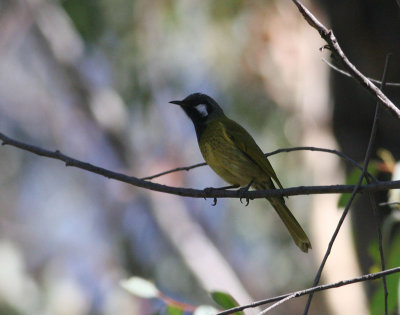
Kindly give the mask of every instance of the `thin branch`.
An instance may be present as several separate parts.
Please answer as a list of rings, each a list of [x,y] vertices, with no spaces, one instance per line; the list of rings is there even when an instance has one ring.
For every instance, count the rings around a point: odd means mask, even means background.
[[[328,65],[330,67],[337,72],[342,74],[345,76],[352,78],[352,75],[349,73],[337,67],[327,60],[328,59],[322,58],[322,61]],[[391,82],[387,82],[385,85],[387,86],[400,87],[400,83]],[[368,77],[367,77],[370,81],[377,84],[381,84],[382,82],[378,80]]]
[[[267,157],[271,155],[277,154],[283,152],[289,152],[303,150],[322,152],[324,152],[334,154],[342,158],[347,161],[355,167],[361,170],[362,172],[363,167],[358,163],[354,160],[345,154],[339,151],[332,149],[320,148],[308,146],[302,146],[304,147],[285,148],[279,149],[266,154],[265,154]],[[368,174],[374,181],[378,181],[377,180],[373,175],[368,172]]]
[[[346,217],[357,192],[361,185],[363,178],[366,177],[366,173],[367,171],[369,162],[371,157],[373,145],[375,140],[378,126],[378,122],[380,115],[380,100],[378,99],[376,104],[376,108],[370,136],[364,160],[362,174],[361,174],[349,200],[348,201],[340,219],[334,232],[329,243],[325,254],[314,280],[313,286],[317,285],[320,279],[323,270],[337,236]],[[302,315],[307,315],[312,300],[313,294],[310,294],[307,301],[305,309]],[[383,73],[382,80],[383,84],[385,84],[387,76],[388,59],[386,59],[385,66]]]
[[[149,180],[166,175],[174,172],[183,171],[188,171],[195,168],[205,166],[208,164],[204,162],[202,163],[198,163],[190,166],[184,167],[180,167],[176,168],[166,171],[153,175],[145,177],[139,178],[142,180]]]
[[[399,206],[400,204],[400,202],[383,202],[378,204],[380,205],[378,206]]]
[[[262,315],[267,313],[271,310],[288,301],[296,297],[296,295],[294,294],[292,294],[275,303],[259,313],[259,315]]]
[[[372,211],[375,219],[374,222],[375,222],[378,236],[378,242],[381,265],[381,269],[384,270],[386,269],[385,265],[385,261],[383,249],[382,233],[381,228],[381,219],[378,213],[377,203],[375,197],[373,193],[369,192],[368,194],[372,208]],[[384,72],[381,85],[381,90],[384,91],[386,85],[387,73],[391,56],[389,53],[386,57]],[[388,297],[389,293],[388,293],[386,277],[382,277],[384,291],[384,295],[385,315],[388,315]],[[379,100],[376,105],[376,124],[378,124],[380,118],[381,106]],[[366,178],[367,183],[370,183],[370,179]]]
[[[363,171],[357,183],[354,187],[351,195],[347,203],[333,234],[328,245],[328,247],[321,263],[319,267],[315,278],[313,283],[313,287],[317,285],[320,279],[323,270],[332,248],[338,234],[347,215],[349,211],[351,205],[358,191],[361,186],[362,180],[364,176],[364,171]],[[306,306],[303,315],[307,315],[311,302],[314,293],[311,293],[308,298]]]
[[[257,301],[249,304],[236,307],[217,313],[217,315],[226,315],[245,310],[246,309],[253,308],[275,302],[279,301],[293,295],[293,298],[296,298],[316,292],[327,290],[344,286],[356,283],[378,279],[384,276],[400,272],[400,267],[397,267],[389,269],[380,272],[367,274],[362,276],[340,281],[335,283],[317,286],[302,290],[282,295],[267,299]]]
[[[380,216],[379,217],[379,212],[377,207],[377,203],[375,197],[373,193],[369,192],[368,194],[372,208],[374,217],[374,221],[376,226],[378,237],[379,254],[380,254],[381,269],[385,271],[386,265],[384,256],[383,245],[383,240],[381,227],[382,223],[382,220]],[[385,315],[388,315],[388,298],[389,292],[388,292],[386,276],[383,276],[382,278],[384,293],[384,297]]]
[[[0,132],[0,139],[3,145],[10,145],[32,153],[41,156],[62,161],[68,166],[74,167],[112,179],[135,186],[155,191],[167,193],[181,196],[197,198],[243,198],[256,199],[268,197],[287,196],[318,194],[334,194],[351,193],[354,189],[354,185],[336,185],[314,186],[301,186],[283,189],[262,190],[242,192],[226,190],[210,189],[202,190],[187,188],[173,187],[139,179],[139,178],[108,170],[104,168],[85,162],[75,159],[63,154],[59,150],[51,151],[15,140]],[[384,191],[400,188],[400,180],[394,181],[379,182],[361,186],[358,192],[369,192]]]
[[[400,119],[400,109],[378,88],[365,76],[352,64],[342,50],[337,40],[332,31],[326,28],[306,7],[297,0],[292,0],[308,23],[319,32],[320,36],[327,42],[329,46],[332,51],[338,58],[342,63],[344,67],[351,75],[354,78],[372,94],[377,97],[394,116]]]
[[[354,160],[348,156],[343,153],[333,149],[320,148],[308,146],[301,146],[303,147],[284,148],[273,151],[265,154],[266,157],[271,156],[283,152],[290,152],[304,150],[320,152],[324,152],[334,154],[342,158],[347,161],[355,167],[362,170],[362,166]],[[188,171],[195,168],[200,167],[207,165],[205,162],[184,167],[180,167],[169,170],[153,175],[141,178],[141,180],[149,180],[175,172],[180,171]],[[374,181],[378,181],[372,174],[368,173],[368,174]]]

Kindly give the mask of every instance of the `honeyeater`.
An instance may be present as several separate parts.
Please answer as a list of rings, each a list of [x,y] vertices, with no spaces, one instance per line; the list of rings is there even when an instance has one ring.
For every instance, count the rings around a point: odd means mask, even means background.
[[[171,101],[170,103],[179,105],[192,121],[194,125],[200,150],[207,164],[223,179],[230,184],[243,187],[252,187],[258,190],[271,189],[275,189],[274,181],[281,189],[283,188],[276,174],[269,161],[251,135],[240,125],[226,116],[221,108],[214,99],[204,94],[198,93],[194,93],[179,101]],[[311,248],[311,244],[306,234],[291,212],[286,205],[283,197],[267,197],[267,199],[275,209],[288,230],[297,246],[304,252]]]

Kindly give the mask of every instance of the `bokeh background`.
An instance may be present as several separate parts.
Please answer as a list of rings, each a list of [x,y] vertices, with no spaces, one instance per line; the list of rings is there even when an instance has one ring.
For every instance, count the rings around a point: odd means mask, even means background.
[[[363,160],[375,101],[352,80],[335,74],[330,78],[329,67],[320,60],[330,54],[318,49],[325,44],[316,31],[310,28],[290,1],[195,0],[84,0],[0,0],[0,131],[19,140],[63,153],[84,161],[137,177],[143,177],[173,168],[203,162],[192,125],[179,108],[167,103],[195,92],[203,92],[215,98],[230,117],[240,122],[254,137],[265,153],[280,148],[306,145],[329,148],[340,148],[357,160]],[[118,282],[135,275],[154,281],[162,292],[175,300],[193,305],[213,304],[208,292],[217,289],[231,293],[241,304],[311,286],[316,271],[341,212],[337,205],[338,195],[290,197],[288,204],[309,235],[314,249],[307,255],[299,251],[271,207],[263,200],[252,201],[247,208],[237,200],[219,200],[214,208],[211,200],[184,198],[148,191],[65,166],[61,162],[42,158],[5,145],[0,152],[0,314],[54,314],[58,315],[111,314],[153,314],[166,309],[162,301],[141,299],[123,290]],[[305,2],[319,18],[333,27],[353,61],[370,76],[379,77],[383,67],[385,53],[399,50],[397,31],[399,9],[395,1],[383,4],[361,1]],[[335,245],[323,276],[323,282],[337,281],[370,272],[374,262],[369,249],[376,236],[371,211],[363,206],[353,231],[348,217]],[[323,153],[305,152],[275,154],[270,160],[285,187],[344,183],[346,167],[337,157]],[[368,314],[370,301],[377,287],[359,284],[315,296],[310,314]],[[174,186],[200,188],[225,185],[207,166],[158,178],[153,181]],[[379,141],[398,158],[398,122],[384,114]],[[300,314],[305,304],[305,298],[299,298],[281,306],[270,314]],[[396,80],[396,71],[390,71],[390,78]],[[392,69],[400,68],[395,60]],[[394,88],[389,96],[397,97]]]

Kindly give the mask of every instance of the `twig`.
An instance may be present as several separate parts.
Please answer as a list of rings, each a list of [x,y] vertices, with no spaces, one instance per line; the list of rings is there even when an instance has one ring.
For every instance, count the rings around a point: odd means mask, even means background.
[[[0,132],[0,139],[3,145],[10,145],[32,153],[41,156],[62,161],[68,166],[79,168],[99,175],[135,186],[155,191],[167,193],[182,196],[198,198],[243,198],[256,199],[268,197],[287,196],[318,194],[327,194],[350,193],[354,190],[354,185],[336,185],[314,186],[301,186],[283,189],[263,190],[251,191],[243,192],[239,197],[236,191],[226,190],[209,190],[211,189],[202,190],[187,188],[173,187],[139,179],[139,178],[111,171],[95,165],[75,159],[63,154],[59,150],[51,151],[15,140]],[[379,182],[361,186],[358,193],[369,192],[384,191],[400,188],[400,180],[396,181]]]
[[[339,151],[333,149],[321,148],[314,147],[308,146],[302,146],[304,147],[285,148],[279,149],[266,154],[264,155],[268,156],[276,154],[283,152],[289,152],[303,150],[322,152],[331,153],[336,155],[342,158],[347,161],[355,167],[361,170],[362,172],[363,167],[358,163],[354,160],[345,154]],[[378,181],[377,180],[373,175],[368,172],[368,174],[374,181]]]
[[[319,281],[324,267],[329,256],[334,243],[338,234],[347,215],[351,205],[355,197],[357,192],[361,186],[362,180],[364,176],[364,171],[363,171],[357,183],[354,187],[351,195],[347,203],[334,232],[331,238],[327,249],[322,261],[320,265],[313,283],[313,287],[317,285]],[[312,292],[309,296],[303,315],[307,315],[311,302],[313,296]]]
[[[377,203],[373,193],[369,192],[368,194],[372,208],[374,217],[374,221],[376,226],[378,237],[378,244],[380,257],[381,267],[382,270],[385,270],[386,266],[384,255],[383,246],[383,240],[381,227],[382,221],[381,217],[379,216],[379,212],[377,207]],[[383,276],[382,278],[384,293],[384,297],[385,315],[388,315],[388,298],[389,292],[388,292],[386,276]]]
[[[304,150],[331,153],[336,155],[342,158],[347,161],[355,167],[362,170],[362,166],[354,160],[349,157],[343,153],[333,149],[320,148],[308,146],[301,146],[303,147],[284,148],[273,151],[265,154],[266,157],[271,156],[283,152],[290,152]],[[188,171],[195,168],[200,167],[207,165],[206,163],[199,163],[193,165],[184,167],[180,167],[169,170],[153,175],[141,178],[141,180],[149,180],[175,172],[180,171]],[[368,173],[368,174],[374,181],[378,181],[372,174]]]
[[[296,294],[292,294],[275,303],[259,313],[259,315],[262,315],[267,313],[271,310],[288,301],[296,297]]]
[[[396,206],[400,205],[400,202],[383,202],[378,204],[380,206]]]
[[[314,280],[313,286],[317,285],[319,281],[324,267],[329,256],[334,243],[344,221],[349,211],[351,205],[366,173],[372,152],[373,143],[374,143],[378,126],[379,115],[380,111],[380,100],[378,99],[377,101],[375,113],[370,136],[364,160],[362,174],[361,174],[349,200],[348,201],[340,219],[334,232],[328,245],[326,252],[319,268],[316,276]],[[313,294],[310,294],[307,301],[305,309],[302,315],[307,315],[312,300]],[[382,83],[386,82],[387,73],[388,59],[387,58],[385,65],[382,78]]]
[[[368,194],[370,201],[372,209],[373,214],[375,219],[374,222],[375,222],[378,236],[379,251],[381,264],[381,269],[385,271],[385,261],[383,249],[382,233],[381,228],[381,221],[380,217],[378,213],[377,205],[374,194],[370,192]],[[391,56],[389,53],[386,57],[383,78],[382,76],[381,90],[384,91],[386,85],[387,73]],[[388,293],[386,277],[382,277],[384,291],[384,295],[385,315],[388,315],[388,297],[389,293]],[[376,124],[378,124],[380,118],[381,106],[379,100],[376,105]],[[366,178],[367,183],[370,183],[370,179]]]
[[[337,72],[342,74],[348,77],[352,78],[352,75],[349,73],[337,67],[327,60],[328,59],[322,58],[322,61],[328,65],[330,67]],[[390,82],[388,82],[384,85],[387,86],[400,87],[400,83]],[[381,84],[382,82],[378,80],[368,77],[367,77],[370,81],[377,84]]]
[[[347,69],[350,74],[354,78],[372,94],[377,97],[394,116],[400,119],[400,109],[396,107],[390,99],[379,89],[365,76],[352,64],[342,50],[337,40],[332,31],[326,28],[306,7],[297,0],[292,0],[308,23],[319,32],[320,36],[327,42],[329,46],[332,51],[338,58],[342,63],[345,69]]]
[[[335,283],[317,286],[306,289],[266,299],[257,301],[252,303],[236,307],[217,313],[217,315],[226,315],[245,310],[246,309],[253,308],[282,300],[292,295],[294,299],[295,298],[306,295],[316,292],[327,290],[344,286],[356,283],[378,279],[384,276],[400,272],[400,267],[397,267],[389,269],[380,272],[367,274],[362,276],[340,281]]]
[[[142,180],[149,180],[169,174],[174,172],[181,171],[188,171],[195,168],[200,167],[207,165],[208,164],[204,162],[202,163],[198,163],[190,166],[184,167],[180,167],[176,168],[166,171],[153,175],[145,177],[139,178]]]

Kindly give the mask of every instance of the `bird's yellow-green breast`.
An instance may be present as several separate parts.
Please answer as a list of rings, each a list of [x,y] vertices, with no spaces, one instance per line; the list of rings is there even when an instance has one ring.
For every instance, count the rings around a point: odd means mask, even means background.
[[[249,133],[240,125],[224,116],[208,121],[206,127],[198,139],[201,152],[208,165],[220,176],[229,183],[242,186],[246,186],[252,181],[260,184],[273,178],[278,185],[282,187],[270,163]]]
[[[231,184],[243,186],[247,185],[253,180],[261,179],[265,177],[263,170],[246,156],[244,152],[240,150],[234,139],[229,133],[227,126],[238,128],[242,128],[238,125],[236,127],[234,122],[225,117],[219,117],[221,118],[210,121],[199,139],[199,145],[202,155],[209,166],[220,176],[226,181]],[[252,138],[249,135],[249,139],[251,145]]]

